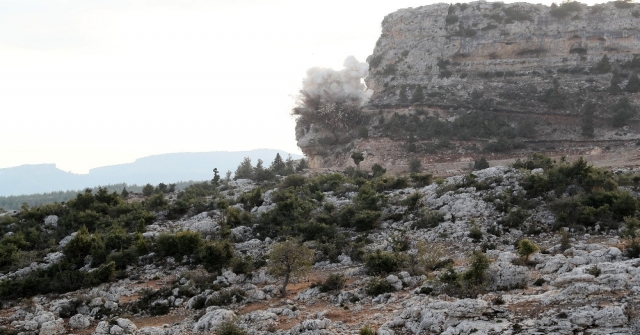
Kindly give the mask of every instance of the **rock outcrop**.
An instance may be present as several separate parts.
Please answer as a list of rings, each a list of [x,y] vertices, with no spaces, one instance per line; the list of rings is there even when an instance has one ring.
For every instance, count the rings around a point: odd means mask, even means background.
[[[631,156],[635,157],[635,142],[640,139],[640,126],[635,118],[638,98],[635,73],[640,66],[640,5],[622,1],[590,6],[573,2],[554,7],[524,3],[505,4],[480,1],[466,4],[439,4],[399,10],[386,16],[382,23],[382,33],[368,62],[370,69],[366,82],[373,95],[362,111],[363,121],[359,127],[338,135],[330,133],[319,124],[297,128],[298,144],[308,157],[312,168],[343,168],[353,164],[350,156],[353,151],[363,152],[366,158],[361,165],[367,168],[377,163],[392,170],[407,171],[410,160],[416,159],[431,171],[442,175],[455,173],[480,156],[496,161],[519,157],[533,151],[544,151],[553,156],[587,155],[591,161],[609,165],[627,165]],[[610,156],[615,153],[618,157],[614,162]]]

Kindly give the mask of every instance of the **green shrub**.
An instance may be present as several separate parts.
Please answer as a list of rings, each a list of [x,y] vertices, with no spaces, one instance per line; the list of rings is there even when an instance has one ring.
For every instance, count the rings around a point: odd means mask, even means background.
[[[375,252],[368,255],[365,260],[365,268],[368,274],[383,275],[388,274],[397,271],[402,267],[404,260],[400,254],[388,252],[383,252],[378,249]]]
[[[168,202],[165,198],[164,194],[162,193],[156,193],[151,196],[145,200],[144,204],[148,210],[161,210],[165,208],[168,204]]]
[[[158,237],[155,245],[160,253],[164,256],[170,256],[175,258],[177,262],[181,261],[184,256],[190,256],[196,254],[204,243],[200,234],[196,232],[186,231],[181,231],[174,235],[168,234],[163,234]]]
[[[559,6],[554,3],[551,6],[550,15],[557,18],[562,19],[568,17],[571,13],[576,12],[580,12],[582,9],[580,2],[574,1],[572,2],[564,2]]]
[[[609,63],[609,57],[606,56],[608,55],[604,55],[596,65],[595,67],[591,68],[591,72],[596,74],[600,74],[609,73],[611,70],[611,63]]]
[[[427,186],[431,184],[433,179],[433,175],[431,174],[427,174],[413,173],[409,176],[414,183],[416,187],[422,187]]]
[[[221,323],[216,330],[216,334],[221,335],[247,335],[248,333],[231,321],[226,321],[222,323]]]
[[[437,211],[429,210],[425,208],[420,211],[417,215],[417,218],[413,225],[416,228],[424,229],[425,228],[433,228],[439,225],[439,223],[444,222],[444,215]]]
[[[525,265],[528,261],[530,256],[541,249],[534,243],[531,241],[527,239],[523,239],[519,241],[518,246],[518,251],[517,249],[518,255],[519,255],[524,259],[525,263]]]
[[[483,234],[482,232],[477,225],[473,225],[470,230],[468,234],[468,238],[469,236],[472,240],[473,238],[473,242],[476,243],[480,242],[482,240]]]
[[[407,206],[409,211],[413,211],[417,209],[418,209],[421,204],[420,201],[423,197],[422,193],[416,191],[409,196],[404,200],[404,204]]]
[[[445,21],[447,25],[451,25],[456,23],[459,21],[459,17],[456,15],[450,14],[445,17]]]
[[[501,137],[495,142],[490,142],[485,145],[484,151],[489,152],[496,153],[500,153],[507,152],[513,150],[524,148],[526,146],[521,142],[511,140],[505,137]]]
[[[531,170],[539,168],[546,170],[550,169],[554,163],[551,158],[545,155],[537,153],[532,153],[534,154],[529,155],[525,161],[522,161],[518,158],[515,163],[512,164],[512,167],[519,169],[524,169]]]
[[[490,264],[490,260],[483,252],[475,251],[472,255],[470,265],[468,269],[462,274],[462,279],[467,283],[474,285],[482,285],[486,283],[487,279],[486,271],[488,270]]]
[[[597,277],[601,274],[601,270],[598,268],[597,264],[589,268],[585,269],[585,273],[588,274],[593,275],[591,276]]]
[[[129,265],[136,264],[138,255],[136,247],[132,247],[127,249],[107,255],[106,262],[113,262],[117,270],[124,270]]]
[[[622,0],[620,1],[614,1],[614,4],[616,8],[621,9],[626,9],[633,8],[635,4],[634,3],[633,1],[629,0]]]
[[[459,284],[460,274],[457,273],[451,264],[446,267],[445,271],[442,272],[438,278],[441,282],[447,285],[454,286],[459,286]]]
[[[413,174],[415,174],[419,173],[422,169],[422,165],[420,160],[416,158],[412,158],[409,162],[408,166],[409,168],[409,172]]]
[[[358,212],[351,220],[353,228],[354,226],[357,231],[365,231],[370,230],[376,227],[382,214],[378,211],[367,210],[363,210]]]
[[[384,278],[375,277],[370,279],[366,286],[365,290],[368,295],[372,296],[376,296],[387,293],[395,292],[395,288]]]
[[[488,162],[485,157],[478,158],[480,159],[475,160],[473,169],[476,170],[481,170],[486,169],[490,167]]]
[[[354,199],[354,203],[358,209],[365,210],[373,211],[377,211],[380,209],[381,201],[381,197],[369,182],[361,186],[358,193]]]
[[[234,257],[233,246],[229,241],[219,241],[215,242],[208,242],[202,246],[198,252],[200,262],[207,271],[213,273],[221,273],[224,268],[230,265],[233,258]]]
[[[322,223],[319,223],[315,221],[312,221],[308,223],[303,223],[296,225],[296,229],[302,236],[304,241],[314,240],[321,241],[329,241],[335,236],[336,232],[336,228],[335,226]]]
[[[376,333],[374,329],[367,325],[360,329],[359,334],[360,335],[375,335]]]
[[[506,17],[504,23],[509,24],[514,22],[529,21],[533,21],[533,17],[526,11],[516,6],[509,7],[503,7],[502,9]]]
[[[330,274],[324,282],[319,283],[318,288],[319,286],[320,291],[325,293],[328,292],[337,292],[344,288],[345,282],[345,277],[341,274]]]
[[[514,228],[518,229],[522,227],[523,224],[530,215],[529,212],[518,207],[517,209],[510,211],[506,216],[499,220],[500,224],[508,228]]]
[[[239,303],[245,300],[246,294],[244,291],[238,288],[233,288],[229,289],[224,289],[210,296],[205,303],[206,306],[225,306],[234,303]]]
[[[281,184],[281,188],[300,188],[305,185],[306,180],[305,177],[299,174],[291,174],[284,179]]]

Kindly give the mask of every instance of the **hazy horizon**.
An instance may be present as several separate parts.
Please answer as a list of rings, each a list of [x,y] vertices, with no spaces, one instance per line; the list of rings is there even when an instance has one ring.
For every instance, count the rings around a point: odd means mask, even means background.
[[[18,168],[24,166],[53,165],[57,168],[66,172],[79,175],[88,175],[92,169],[93,170],[105,167],[110,167],[131,164],[137,162],[142,159],[165,155],[180,154],[194,154],[219,153],[248,153],[253,151],[266,150],[271,150],[285,152],[292,155],[299,155],[303,157],[305,156],[301,153],[291,152],[275,148],[253,148],[255,149],[241,150],[235,150],[237,151],[229,150],[201,151],[170,152],[150,155],[141,157],[137,157],[129,161],[90,167],[85,172],[81,173],[66,170],[62,169],[54,162],[27,163],[4,167],[0,167],[0,170],[5,169]],[[287,158],[285,155],[283,159]]]

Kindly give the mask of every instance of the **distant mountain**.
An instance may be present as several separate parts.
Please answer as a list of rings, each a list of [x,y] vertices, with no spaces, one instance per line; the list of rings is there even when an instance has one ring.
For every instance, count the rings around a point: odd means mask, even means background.
[[[223,178],[227,170],[234,172],[241,161],[246,157],[250,157],[254,166],[259,159],[264,160],[264,166],[268,167],[278,152],[285,160],[289,154],[283,151],[270,149],[258,149],[249,151],[225,152],[174,153],[150,156],[138,159],[132,163],[107,166],[91,169],[88,174],[76,174],[60,170],[53,164],[24,165],[15,167],[0,169],[0,196],[6,196],[81,189],[89,187],[119,183],[136,184],[142,185],[149,183],[155,185],[161,182],[169,184],[177,181],[200,180],[210,180],[213,176],[212,168],[217,168]],[[304,156],[291,153],[292,159],[299,159]]]

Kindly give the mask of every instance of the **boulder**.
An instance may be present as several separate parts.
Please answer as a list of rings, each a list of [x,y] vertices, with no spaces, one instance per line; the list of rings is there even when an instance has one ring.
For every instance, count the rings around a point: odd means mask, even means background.
[[[103,321],[99,322],[96,328],[95,334],[109,334],[110,329],[110,325],[108,321]]]
[[[47,322],[56,320],[56,318],[54,314],[50,312],[46,311],[42,311],[35,315],[32,321],[36,321],[40,327],[45,323]]]
[[[202,331],[210,331],[214,330],[218,327],[223,323],[227,321],[232,321],[236,316],[234,312],[230,310],[224,309],[218,309],[209,311],[196,322],[193,327],[193,332]]]
[[[278,325],[279,321],[279,317],[275,313],[267,311],[256,311],[243,315],[241,318],[243,324],[250,325],[252,329],[267,331],[272,328]]]
[[[501,290],[525,287],[530,278],[529,270],[527,267],[514,265],[510,263],[497,261],[491,264],[488,272],[491,276],[490,281],[490,289],[494,290],[498,289]]]
[[[627,323],[628,320],[626,315],[624,314],[624,310],[619,306],[608,306],[595,313],[594,317],[594,321],[596,325],[603,327],[612,327],[621,326]]]
[[[125,334],[125,332],[123,328],[117,325],[113,325],[110,329],[110,330],[109,334],[114,335],[121,335]]]
[[[129,319],[123,318],[119,318],[116,320],[116,324],[122,328],[125,332],[129,334],[133,334],[137,329],[136,325],[131,321]]]
[[[593,325],[594,319],[594,314],[593,312],[589,310],[584,310],[586,311],[578,311],[571,313],[570,314],[569,321],[572,323],[582,327],[587,327]]]
[[[463,318],[480,317],[483,313],[487,311],[488,305],[485,301],[481,300],[471,299],[461,299],[451,304],[449,308],[449,313],[451,316]]]
[[[64,320],[61,318],[55,320],[49,321],[43,323],[40,328],[39,335],[58,335],[65,334],[66,332],[64,326]]]
[[[45,216],[44,223],[45,227],[50,228],[56,228],[59,220],[58,216],[54,215],[50,215],[46,217]]]
[[[89,327],[91,323],[92,318],[88,316],[80,314],[76,314],[69,319],[69,326],[74,329],[85,329]]]
[[[397,291],[398,291],[402,290],[403,286],[403,284],[397,276],[393,275],[390,275],[386,277],[386,281],[390,283],[395,289]]]
[[[331,320],[325,318],[321,319],[312,319],[303,321],[298,327],[293,327],[300,332],[308,330],[313,331],[325,329],[330,325],[331,321]]]

